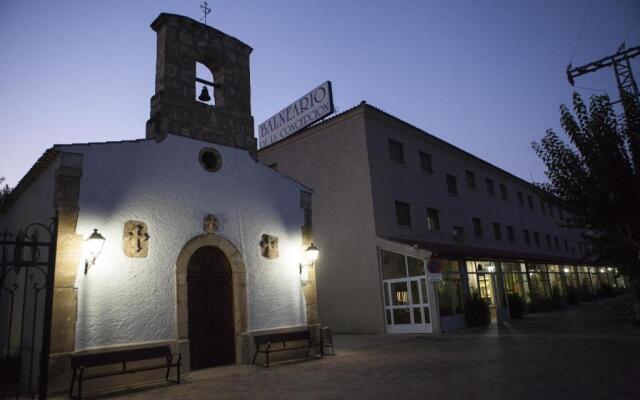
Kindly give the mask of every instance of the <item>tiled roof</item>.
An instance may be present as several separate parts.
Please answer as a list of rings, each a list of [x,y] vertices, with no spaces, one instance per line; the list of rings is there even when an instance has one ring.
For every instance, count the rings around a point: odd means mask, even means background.
[[[104,145],[127,143],[136,143],[152,141],[155,139],[132,139],[130,140],[109,141],[99,142],[74,143],[66,144],[56,144],[52,147],[55,148],[66,147],[81,146]]]
[[[59,154],[59,152],[53,148],[49,148],[42,155],[13,189],[3,204],[0,205],[0,214],[3,214],[20,196],[41,173],[49,167]]]

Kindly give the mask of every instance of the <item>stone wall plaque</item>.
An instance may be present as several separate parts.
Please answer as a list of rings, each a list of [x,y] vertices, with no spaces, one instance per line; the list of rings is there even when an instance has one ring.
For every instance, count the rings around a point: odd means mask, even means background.
[[[209,214],[204,217],[203,225],[203,229],[206,233],[211,234],[215,233],[218,229],[219,225],[219,220],[214,215],[210,214]]]
[[[147,225],[145,222],[130,220],[125,223],[123,234],[123,250],[126,256],[134,258],[142,258],[147,257],[148,251],[148,243],[149,237]]]
[[[274,259],[279,256],[278,243],[278,237],[266,234],[263,234],[261,238],[260,244],[262,256],[268,259]]]

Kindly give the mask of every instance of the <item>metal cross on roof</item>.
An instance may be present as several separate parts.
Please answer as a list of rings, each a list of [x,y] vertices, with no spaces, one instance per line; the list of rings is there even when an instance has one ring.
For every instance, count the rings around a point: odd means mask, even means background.
[[[203,17],[201,17],[200,21],[204,20],[204,23],[207,24],[207,16],[211,11],[212,9],[208,7],[208,3],[205,1],[200,7],[203,13]]]

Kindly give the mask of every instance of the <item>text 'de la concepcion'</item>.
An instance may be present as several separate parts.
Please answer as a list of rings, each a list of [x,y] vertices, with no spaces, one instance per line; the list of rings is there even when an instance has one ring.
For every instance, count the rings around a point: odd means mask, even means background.
[[[268,146],[329,115],[334,111],[331,82],[326,81],[264,122],[259,125],[259,147],[262,148]]]

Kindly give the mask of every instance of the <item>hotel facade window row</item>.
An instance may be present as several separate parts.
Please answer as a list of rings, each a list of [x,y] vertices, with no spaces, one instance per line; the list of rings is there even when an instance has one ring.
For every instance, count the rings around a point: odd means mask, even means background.
[[[388,139],[389,159],[394,163],[404,166],[406,166],[404,151],[404,145],[396,140]],[[430,174],[434,174],[432,155],[424,151],[418,151],[421,171]],[[459,195],[457,181],[457,176],[446,173],[446,182],[448,193],[457,196]],[[555,218],[554,205],[541,199],[539,201],[539,207],[542,214]],[[467,187],[472,190],[477,190],[476,176],[474,171],[465,169],[465,178]],[[494,180],[490,178],[485,178],[485,182],[486,192],[491,196],[496,196]],[[501,183],[498,185],[500,198],[505,201],[509,201],[509,191],[505,184]],[[525,207],[524,196],[523,192],[518,190],[516,194],[519,207]],[[528,207],[531,211],[535,211],[533,195],[526,194]],[[564,217],[564,212],[558,207],[558,216],[561,221]]]
[[[395,201],[396,222],[398,226],[409,227],[414,226],[411,215],[411,204],[399,201]],[[570,246],[568,238],[563,238],[564,248],[561,248],[559,237],[545,234],[547,249],[558,252],[570,252],[575,256],[575,246]],[[426,227],[427,231],[436,232],[441,231],[440,217],[439,210],[432,208],[426,207],[427,212]],[[471,225],[473,229],[474,237],[480,239],[484,238],[483,229],[483,222],[481,218],[474,217],[471,221]],[[502,225],[499,221],[491,223],[494,239],[498,241],[503,240],[502,229]],[[506,235],[509,242],[514,243],[518,241],[513,225],[505,225]],[[530,231],[527,229],[522,229],[522,239],[527,246],[532,245],[530,237]],[[533,232],[535,246],[541,247],[540,233],[536,231]],[[452,225],[452,229],[458,232],[453,236],[458,236],[464,233],[464,228],[459,225]],[[579,255],[583,255],[583,246],[582,242],[578,242],[579,250]]]
[[[379,333],[442,332],[464,327],[463,299],[473,292],[478,292],[490,306],[493,319],[497,321],[509,318],[509,297],[515,294],[534,306],[536,299],[552,296],[565,296],[579,287],[581,293],[598,293],[603,286],[624,287],[625,282],[614,266],[593,266],[585,259],[581,233],[558,225],[566,215],[559,208],[539,197],[535,186],[430,134],[363,102],[357,106],[259,151],[258,160],[268,165],[277,163],[279,170],[313,189],[314,203],[314,242],[324,251],[316,266],[320,321],[343,333]],[[442,267],[442,276],[430,272],[434,264]]]

